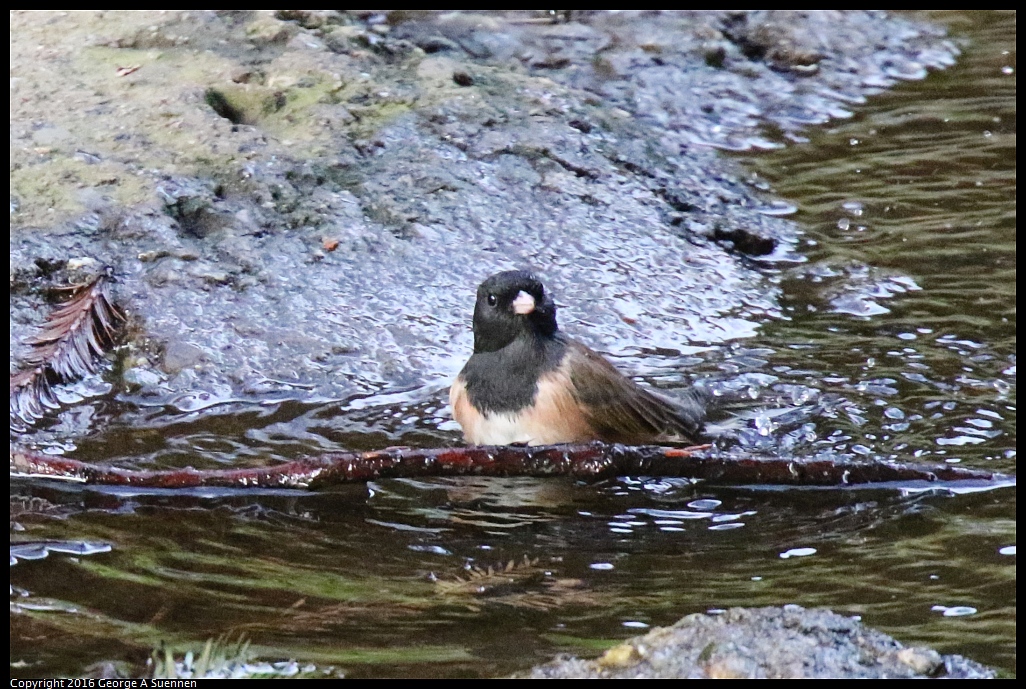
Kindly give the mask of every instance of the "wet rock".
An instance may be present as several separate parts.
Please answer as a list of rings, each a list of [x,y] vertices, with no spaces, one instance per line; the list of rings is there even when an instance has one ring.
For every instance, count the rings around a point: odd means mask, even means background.
[[[173,341],[168,344],[164,351],[163,364],[164,370],[169,373],[176,373],[188,367],[194,366],[207,358],[203,349],[187,342],[181,341]],[[146,380],[142,375],[135,377],[136,382],[140,384]]]
[[[472,347],[469,323],[475,285],[496,270],[527,266],[540,271],[556,297],[565,329],[599,349],[621,354],[643,348],[671,352],[746,336],[779,313],[776,286],[740,255],[786,258],[796,234],[787,220],[761,212],[768,200],[713,149],[781,145],[810,124],[846,116],[848,107],[886,84],[950,62],[957,50],[932,27],[878,13],[575,13],[567,16],[528,12],[453,13],[268,11],[12,14],[11,73],[11,339],[23,343],[43,310],[43,291],[72,277],[70,260],[86,257],[114,270],[118,298],[138,325],[132,336],[165,347],[164,371],[132,375],[132,395],[190,401],[265,394],[261,380],[284,381],[283,397],[344,398],[414,386],[434,396]],[[183,332],[200,352],[177,351]],[[626,320],[616,304],[638,304]],[[767,124],[783,134],[772,141],[763,131]]]
[[[453,81],[460,86],[469,86],[473,85],[474,81],[472,76],[466,72],[461,70],[458,70],[453,73]]]
[[[153,389],[162,382],[162,377],[150,369],[142,368],[130,368],[125,370],[122,378],[128,389],[134,391],[142,388]]]
[[[691,614],[670,627],[658,628],[610,649],[594,661],[565,656],[521,674],[520,678],[607,678],[611,679],[658,678],[753,678],[823,679],[942,678],[979,679],[996,677],[995,671],[956,655],[943,656],[930,649],[903,646],[899,642],[848,617],[825,610],[807,610],[793,604],[782,608],[733,608],[718,614]]]
[[[829,21],[818,12],[814,20],[807,13],[785,12],[756,12],[749,14],[738,14],[725,24],[724,35],[738,45],[744,55],[750,59],[765,62],[774,69],[785,71],[791,70],[799,74],[813,74],[818,68],[818,63],[826,57],[827,49],[823,42],[829,34],[820,31],[811,32],[806,29],[809,22],[821,19]]]
[[[266,44],[285,43],[296,33],[292,26],[276,17],[261,13],[262,16],[258,16],[247,23],[246,34],[250,40],[257,44]]]

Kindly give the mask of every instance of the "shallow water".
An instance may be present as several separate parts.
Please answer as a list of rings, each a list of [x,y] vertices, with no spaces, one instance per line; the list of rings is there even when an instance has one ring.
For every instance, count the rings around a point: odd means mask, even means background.
[[[515,671],[564,651],[585,654],[690,613],[739,605],[819,605],[856,616],[910,644],[925,644],[1015,673],[1015,489],[959,495],[872,490],[826,491],[711,489],[671,480],[628,480],[592,487],[560,479],[393,480],[318,494],[296,492],[153,494],[19,482],[12,488],[12,518],[26,529],[12,539],[59,540],[63,545],[25,550],[10,575],[20,615],[12,615],[11,672],[30,676],[78,674],[97,659],[142,660],[161,640],[182,651],[227,631],[245,633],[262,659],[291,658],[344,669],[349,676],[485,676]],[[630,361],[646,381],[670,389],[693,376],[721,395],[722,446],[797,454],[850,454],[910,461],[949,462],[1015,473],[1015,15],[942,14],[954,32],[970,38],[957,67],[871,98],[850,120],[807,133],[810,142],[744,158],[755,183],[797,206],[805,262],[755,264],[781,286],[783,315],[736,344],[672,356],[644,352]],[[159,466],[253,465],[315,451],[452,443],[458,436],[443,407],[443,390],[419,390],[337,405],[226,406],[186,415],[157,408],[122,415],[102,434],[77,443],[76,458]]]

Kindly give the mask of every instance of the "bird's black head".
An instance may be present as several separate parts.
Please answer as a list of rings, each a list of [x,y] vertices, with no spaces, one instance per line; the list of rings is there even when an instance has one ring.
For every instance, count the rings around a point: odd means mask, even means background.
[[[507,271],[491,276],[482,283],[478,289],[473,321],[475,353],[498,351],[520,337],[550,337],[557,332],[555,304],[546,293],[542,284],[532,273],[525,271]]]

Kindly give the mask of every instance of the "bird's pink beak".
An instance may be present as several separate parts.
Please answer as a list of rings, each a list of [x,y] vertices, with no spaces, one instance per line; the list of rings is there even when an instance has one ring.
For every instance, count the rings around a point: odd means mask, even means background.
[[[520,291],[512,303],[514,312],[519,315],[526,315],[531,313],[535,310],[536,304],[534,297],[524,291]]]

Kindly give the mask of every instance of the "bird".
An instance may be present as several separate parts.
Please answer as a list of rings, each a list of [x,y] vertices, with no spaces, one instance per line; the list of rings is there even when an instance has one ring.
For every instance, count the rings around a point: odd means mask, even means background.
[[[450,388],[450,406],[467,442],[473,445],[542,445],[599,441],[629,444],[697,444],[706,414],[703,393],[691,387],[680,401],[672,401],[629,380],[601,355],[559,331],[555,303],[533,272],[516,270],[497,273],[483,281],[478,289],[473,318],[474,351]]]

